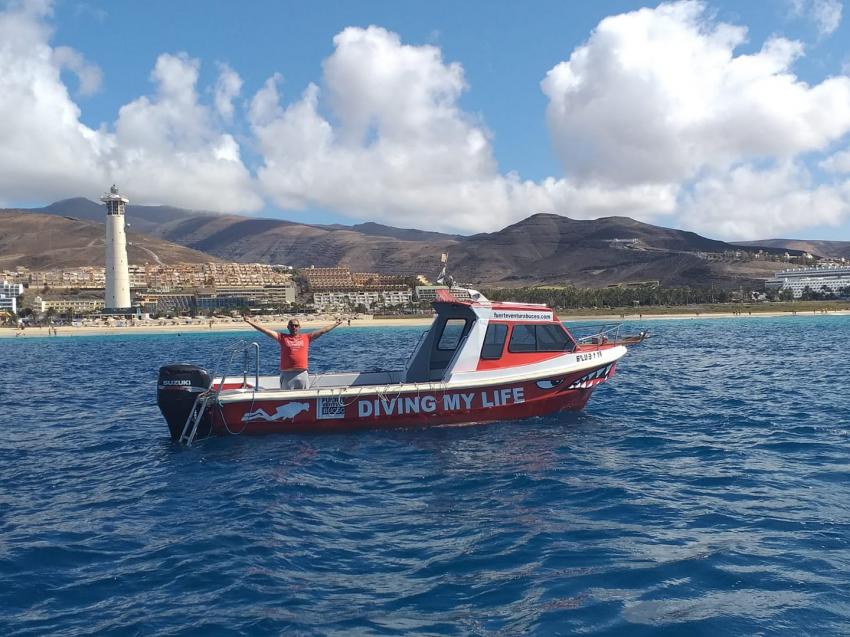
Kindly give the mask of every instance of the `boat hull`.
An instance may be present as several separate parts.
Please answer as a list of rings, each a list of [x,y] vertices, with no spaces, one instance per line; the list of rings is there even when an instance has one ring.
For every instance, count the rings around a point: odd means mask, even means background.
[[[376,392],[374,388],[365,388],[363,394],[342,396],[332,390],[320,392],[316,397],[285,399],[279,391],[274,398],[262,396],[263,392],[242,391],[222,392],[219,400],[210,406],[204,429],[215,435],[238,434],[253,435],[275,433],[313,433],[385,428],[398,428],[480,423],[521,419],[564,411],[575,411],[583,409],[595,388],[613,375],[616,363],[609,364],[556,378],[547,378],[479,387],[446,388],[435,391],[398,391],[389,386]]]

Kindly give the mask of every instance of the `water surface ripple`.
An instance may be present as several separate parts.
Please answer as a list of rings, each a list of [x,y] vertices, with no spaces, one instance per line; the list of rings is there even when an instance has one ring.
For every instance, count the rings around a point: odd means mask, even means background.
[[[850,337],[850,317],[817,316],[775,319],[681,320],[652,323],[653,338],[630,351],[612,381],[598,389],[584,412],[493,425],[314,436],[237,437],[214,439],[185,450],[171,443],[155,404],[155,374],[159,364],[180,360],[211,366],[233,334],[0,339],[0,391],[5,415],[0,450],[0,635],[174,635],[589,634],[593,635],[846,634],[850,631]],[[400,367],[419,335],[420,329],[378,329],[337,330],[317,343],[312,354],[316,370]],[[273,343],[262,342],[269,374],[274,368]]]

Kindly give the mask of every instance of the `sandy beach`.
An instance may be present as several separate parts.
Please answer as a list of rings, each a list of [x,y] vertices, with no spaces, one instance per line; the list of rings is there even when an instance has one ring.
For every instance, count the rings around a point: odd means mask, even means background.
[[[83,336],[102,336],[132,334],[168,334],[242,332],[246,333],[254,331],[243,322],[235,321],[196,321],[192,323],[176,323],[158,324],[154,323],[111,326],[103,325],[81,326],[57,326],[55,335],[51,333],[48,327],[28,327],[23,330],[7,327],[0,328],[0,338],[25,338]],[[602,322],[613,323],[624,322],[640,322],[664,320],[692,320],[730,318],[742,320],[747,319],[805,316],[850,315],[850,310],[825,311],[726,313],[664,314],[590,315],[559,316],[565,323]],[[432,319],[428,317],[394,319],[384,318],[366,318],[352,319],[349,326],[345,321],[338,329],[342,330],[369,327],[418,327],[430,325]],[[330,324],[331,320],[310,320],[301,318],[301,325],[308,330]],[[272,329],[282,331],[286,329],[287,319],[259,321]]]

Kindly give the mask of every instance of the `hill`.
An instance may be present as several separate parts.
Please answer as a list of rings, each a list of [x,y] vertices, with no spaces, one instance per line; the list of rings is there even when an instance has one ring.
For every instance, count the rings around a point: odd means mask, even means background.
[[[832,258],[842,258],[850,259],[850,241],[844,241],[808,240],[786,239],[768,239],[768,240],[745,242],[735,242],[735,245],[754,247],[759,247],[763,246],[771,248],[805,252],[816,256]]]
[[[103,265],[105,260],[105,240],[103,223],[31,212],[6,210],[0,212],[0,269],[13,269],[17,266],[23,266],[33,269],[49,269],[67,267]],[[159,261],[169,264],[182,262],[191,263],[214,261],[220,260],[200,252],[131,230],[128,234],[128,258],[130,263],[139,264]]]
[[[581,221],[554,214],[537,214],[497,232],[464,236],[366,223],[354,225],[314,225],[236,215],[220,215],[163,206],[129,206],[126,214],[131,226],[161,240],[230,261],[289,264],[298,267],[348,266],[354,270],[411,275],[420,273],[432,276],[439,270],[439,253],[450,252],[451,270],[458,280],[479,285],[572,285],[596,287],[653,280],[668,285],[736,287],[771,275],[781,264],[762,261],[734,262],[713,261],[699,257],[700,253],[721,253],[738,249],[734,245],[700,236],[694,233],[655,226],[621,216]],[[103,208],[99,204],[80,198],[65,200],[30,213],[63,214],[93,223],[103,222]],[[766,248],[782,254],[785,248]]]

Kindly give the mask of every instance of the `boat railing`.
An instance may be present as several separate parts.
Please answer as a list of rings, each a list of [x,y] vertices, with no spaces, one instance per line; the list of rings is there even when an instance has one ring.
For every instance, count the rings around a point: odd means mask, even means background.
[[[208,405],[216,403],[225,383],[228,371],[232,368],[235,357],[239,354],[243,353],[242,378],[242,389],[248,388],[248,373],[250,365],[251,353],[253,349],[255,362],[253,391],[257,391],[259,387],[259,372],[260,368],[259,353],[259,344],[255,342],[239,341],[221,352],[211,375],[211,386],[205,391],[197,396],[181,433],[179,441],[190,447],[196,436],[199,425],[207,409]],[[216,384],[219,369],[223,370],[221,376]],[[222,362],[225,356],[229,358],[223,367]]]
[[[600,345],[605,343],[616,342],[620,340],[620,334],[623,327],[622,323],[614,324],[596,324],[574,325],[568,325],[568,330],[579,345]]]
[[[259,388],[260,358],[260,350],[259,343],[255,341],[251,342],[239,340],[235,343],[221,352],[213,370],[212,379],[212,387],[216,388],[216,395],[220,392],[225,382],[228,371],[232,369],[234,360],[238,354],[243,353],[242,372],[242,388],[248,388],[248,374],[250,367],[251,353],[252,349],[254,353],[254,383],[253,387],[255,391]],[[220,381],[216,384],[219,369],[222,370]],[[222,362],[225,356],[228,357],[226,365],[222,366]]]

